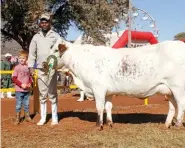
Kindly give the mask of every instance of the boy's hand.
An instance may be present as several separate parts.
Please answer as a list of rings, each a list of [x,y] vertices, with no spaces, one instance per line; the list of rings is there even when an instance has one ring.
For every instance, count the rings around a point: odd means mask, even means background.
[[[28,85],[27,83],[27,88],[30,88],[31,86],[30,82]]]
[[[21,87],[24,89],[28,88],[27,87],[27,85],[25,84],[21,84]]]

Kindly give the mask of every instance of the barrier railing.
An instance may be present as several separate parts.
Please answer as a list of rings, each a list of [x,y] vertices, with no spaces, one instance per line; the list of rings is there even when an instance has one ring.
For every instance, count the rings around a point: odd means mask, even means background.
[[[1,90],[0,88],[0,92],[15,92],[15,88],[2,88]],[[13,72],[13,70],[8,70],[4,71],[0,70],[0,75],[5,74],[12,74]]]
[[[2,88],[1,90],[0,88],[0,92],[15,92],[15,88]]]

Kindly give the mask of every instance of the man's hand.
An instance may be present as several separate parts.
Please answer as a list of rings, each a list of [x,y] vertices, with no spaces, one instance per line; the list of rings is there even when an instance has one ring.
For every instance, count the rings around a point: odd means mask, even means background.
[[[28,88],[27,87],[27,85],[25,84],[21,84],[21,87],[24,89]]]
[[[35,69],[31,67],[29,69],[31,75],[33,76],[35,71]]]

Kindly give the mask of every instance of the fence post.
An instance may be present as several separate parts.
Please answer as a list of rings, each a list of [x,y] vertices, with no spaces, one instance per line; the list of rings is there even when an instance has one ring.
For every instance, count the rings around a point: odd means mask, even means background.
[[[39,96],[38,81],[38,74],[36,69],[35,71],[34,79],[33,88],[33,109],[34,113],[39,113],[40,105],[39,100]]]

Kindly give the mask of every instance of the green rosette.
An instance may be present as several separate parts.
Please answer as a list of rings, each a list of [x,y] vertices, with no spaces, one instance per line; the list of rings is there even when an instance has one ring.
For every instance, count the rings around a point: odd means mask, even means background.
[[[54,55],[50,55],[49,57],[48,55],[47,61],[49,69],[50,70],[57,67],[58,61],[56,56]]]

